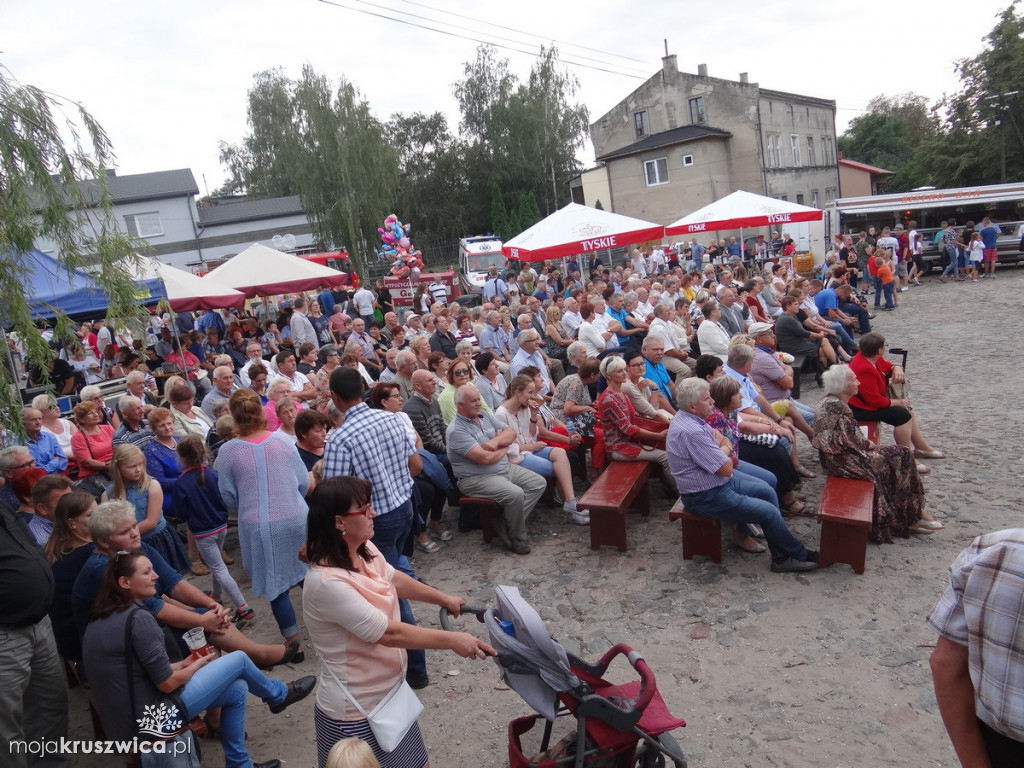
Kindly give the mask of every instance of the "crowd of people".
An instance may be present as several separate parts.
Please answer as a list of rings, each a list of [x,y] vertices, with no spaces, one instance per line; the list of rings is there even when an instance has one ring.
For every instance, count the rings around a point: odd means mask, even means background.
[[[491,270],[478,306],[468,308],[432,287],[403,313],[383,288],[295,297],[273,311],[266,301],[248,310],[154,316],[148,345],[100,327],[95,352],[123,377],[126,390],[111,407],[71,362],[94,343],[87,327],[71,340],[55,340],[50,377],[58,395],[78,392],[73,421],[63,417],[53,394],[40,394],[23,413],[24,434],[0,452],[6,526],[26,524],[15,542],[36,584],[25,593],[49,608],[60,656],[77,664],[82,678],[110,681],[93,694],[105,728],[113,734],[135,726],[128,693],[147,703],[173,692],[182,711],[220,733],[230,765],[246,765],[244,695],[255,692],[276,712],[310,693],[318,680],[306,676],[286,686],[253,670],[306,660],[292,595],[301,586],[305,628],[325,663],[314,710],[320,766],[340,739],[363,738],[382,765],[425,765],[427,758],[419,730],[410,727],[394,750],[383,751],[365,715],[396,685],[428,686],[424,649],[445,649],[480,659],[494,650],[467,635],[419,628],[409,601],[432,602],[457,616],[462,600],[419,582],[412,564],[417,553],[439,556],[455,534],[445,526],[444,508],[457,509],[461,532],[479,525],[465,496],[498,504],[497,542],[518,556],[532,551],[526,521],[547,493],[570,525],[590,524],[580,491],[606,461],[649,461],[668,499],[682,499],[689,511],[734,523],[732,542],[745,553],[770,552],[772,572],[802,572],[817,569],[817,556],[788,531],[785,516],[811,514],[799,486],[815,473],[802,464],[797,445],[802,433],[829,474],[874,480],[878,493],[872,535],[879,543],[943,528],[925,509],[922,460],[944,457],[926,441],[907,394],[904,370],[888,361],[850,265],[834,264],[817,280],[795,275],[766,243],[763,273],[752,274],[734,257],[735,241],[712,246],[628,251],[622,268],[591,262],[585,280],[576,261]],[[254,644],[242,632],[255,615],[250,596],[265,597],[281,635],[280,644]],[[798,356],[815,365],[826,396],[816,409],[793,398]],[[223,657],[191,659],[181,645],[181,632],[199,625]],[[235,525],[250,597],[234,581],[224,547],[228,525]],[[892,424],[896,446],[877,446],[863,437],[857,422]],[[60,708],[50,696],[34,702],[49,728],[60,728]],[[183,576],[212,574],[213,589],[202,593]],[[35,625],[45,618],[26,604],[24,622]],[[132,670],[128,640],[145,662]]]

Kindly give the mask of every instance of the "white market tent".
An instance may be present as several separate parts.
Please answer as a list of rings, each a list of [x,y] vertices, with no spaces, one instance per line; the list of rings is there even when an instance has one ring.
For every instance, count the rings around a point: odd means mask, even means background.
[[[821,210],[740,190],[702,208],[666,226],[665,230],[666,236],[687,235],[706,232],[769,226],[778,227],[797,222],[821,221],[823,214]]]
[[[317,289],[323,285],[333,287],[344,284],[349,280],[347,274],[259,244],[253,244],[200,279],[214,281],[231,287],[243,293],[248,298]]]
[[[660,241],[664,235],[664,226],[574,203],[569,204],[503,244],[502,252],[506,257],[528,262],[535,262],[589,253],[593,251],[626,246],[647,241]]]
[[[246,298],[245,294],[230,287],[222,285],[218,281],[200,277],[149,258],[142,258],[138,278],[143,281],[155,278],[161,280],[164,286],[168,303],[173,311],[179,312],[243,306]]]

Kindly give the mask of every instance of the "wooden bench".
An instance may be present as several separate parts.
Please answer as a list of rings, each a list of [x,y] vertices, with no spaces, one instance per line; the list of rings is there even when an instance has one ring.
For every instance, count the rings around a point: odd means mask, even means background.
[[[636,501],[642,515],[647,516],[650,511],[648,491],[648,481],[650,474],[650,462],[644,461],[632,462],[612,461],[581,498],[578,503],[578,508],[588,510],[590,514],[591,549],[598,549],[603,545],[614,545],[621,553],[627,550],[627,544],[625,513]]]
[[[867,428],[867,439],[877,445],[879,444],[880,427],[880,423],[876,421],[872,422],[862,421],[858,421],[857,424],[859,428]]]
[[[502,512],[500,505],[496,502],[488,498],[462,496],[459,501],[460,507],[476,507],[484,543],[490,543],[497,533],[497,519],[501,516]]]
[[[856,574],[864,574],[867,540],[872,525],[874,501],[874,483],[870,481],[829,476],[826,481],[818,513],[818,519],[821,526],[819,565],[825,567],[835,562],[850,564]]]
[[[722,563],[722,546],[721,521],[715,518],[697,515],[691,513],[685,509],[682,500],[678,500],[669,512],[669,521],[681,520],[682,538],[682,551],[684,560],[692,559],[695,554],[710,557],[714,563]]]

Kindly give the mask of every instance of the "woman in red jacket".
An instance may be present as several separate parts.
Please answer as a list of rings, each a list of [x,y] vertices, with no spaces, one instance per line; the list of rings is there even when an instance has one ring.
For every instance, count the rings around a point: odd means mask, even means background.
[[[850,368],[856,373],[860,391],[849,400],[849,405],[857,421],[883,422],[894,426],[894,439],[898,445],[913,449],[915,458],[944,459],[946,454],[931,447],[924,438],[909,398],[899,399],[890,399],[887,394],[888,382],[899,384],[906,380],[903,368],[884,359],[885,338],[876,331],[861,336],[858,352],[850,363]],[[918,471],[924,475],[930,471],[927,466],[919,464]]]

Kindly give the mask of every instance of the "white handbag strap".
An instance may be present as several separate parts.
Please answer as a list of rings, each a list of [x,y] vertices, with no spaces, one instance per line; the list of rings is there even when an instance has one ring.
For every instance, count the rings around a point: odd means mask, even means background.
[[[324,659],[324,666],[330,675],[337,684],[345,696],[354,707],[360,712],[364,719],[368,719],[369,715],[351,694],[347,688],[340,680],[332,668],[328,661]],[[406,669],[406,658],[402,653],[402,651],[399,647],[398,652],[400,657],[401,667],[401,676],[400,681],[405,679]]]

